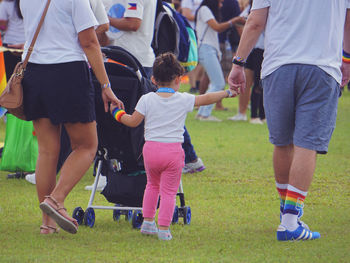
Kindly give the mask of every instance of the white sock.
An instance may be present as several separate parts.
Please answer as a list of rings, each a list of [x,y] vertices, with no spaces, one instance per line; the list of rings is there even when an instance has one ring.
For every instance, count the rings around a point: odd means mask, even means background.
[[[291,214],[287,213],[288,214],[283,214],[282,217],[281,223],[285,228],[286,226],[287,230],[292,231],[296,230],[298,227],[299,226],[297,222],[298,216],[298,215]]]

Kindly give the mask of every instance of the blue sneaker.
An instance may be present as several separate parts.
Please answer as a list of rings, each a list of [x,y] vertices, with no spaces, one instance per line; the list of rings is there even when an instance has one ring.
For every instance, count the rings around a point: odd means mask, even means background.
[[[280,225],[279,226],[277,230],[277,240],[280,241],[289,241],[308,240],[319,239],[321,234],[317,232],[313,232],[300,225],[299,226],[296,230],[292,231],[287,230],[284,226]]]
[[[158,237],[161,241],[162,240],[168,241],[172,239],[172,236],[170,231],[169,229],[167,230],[159,230],[158,233]]]
[[[158,229],[155,223],[155,221],[151,222],[147,221],[143,221],[140,232],[143,234],[150,235],[156,235],[158,233]]]

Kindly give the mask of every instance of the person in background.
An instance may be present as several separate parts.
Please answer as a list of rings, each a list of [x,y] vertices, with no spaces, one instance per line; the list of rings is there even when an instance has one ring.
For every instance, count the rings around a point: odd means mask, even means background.
[[[152,74],[152,67],[155,57],[151,44],[153,37],[155,18],[157,0],[148,0],[130,1],[126,4],[124,1],[116,0],[111,0],[107,1],[105,0],[104,3],[108,11],[111,29],[108,34],[110,45],[122,47],[136,57],[146,71],[148,78],[150,78]],[[114,16],[113,7],[117,4],[125,9],[121,17]]]
[[[182,0],[181,3],[181,12],[184,17],[188,20],[193,29],[195,29],[195,14],[200,5],[202,1],[203,0]],[[192,93],[197,93],[199,90],[199,85],[204,73],[204,69],[203,68],[199,63],[196,68],[190,72],[188,73],[190,88],[189,92]]]
[[[228,120],[235,121],[246,121],[248,120],[247,116],[247,112],[249,103],[251,96],[251,87],[253,86],[254,82],[254,71],[255,65],[249,65],[252,63],[247,63],[249,64],[245,66],[246,84],[247,82],[245,91],[241,93],[238,97],[238,110],[237,114],[233,116],[228,118]],[[240,6],[244,8],[240,15],[242,17],[246,19],[248,18],[251,8],[252,0],[248,0],[250,1],[240,1]]]
[[[254,84],[252,88],[251,95],[251,115],[250,124],[263,124],[265,120],[265,113],[263,105],[263,90],[261,84],[261,65],[263,60],[264,44],[264,33],[262,33],[259,38],[258,42],[254,48],[248,56],[245,68],[248,69],[248,68],[254,72]]]
[[[127,114],[122,110],[115,107],[111,107],[111,112],[115,119],[125,125],[132,127],[136,127],[145,119],[145,144],[143,148],[143,153],[145,166],[147,177],[147,183],[143,199],[143,214],[144,220],[140,230],[142,234],[158,235],[158,239],[167,240],[173,239],[169,227],[171,223],[174,210],[177,191],[179,187],[181,176],[181,171],[184,165],[184,152],[181,146],[183,139],[184,126],[187,113],[192,111],[195,106],[212,104],[221,99],[236,96],[230,90],[214,92],[203,95],[195,96],[191,94],[178,92],[181,81],[181,77],[184,73],[184,69],[176,58],[172,53],[164,53],[156,58],[153,68],[153,74],[152,78],[159,88],[156,93],[151,92],[141,97],[132,115]],[[159,195],[160,201],[158,219],[159,231],[155,222],[155,218]]]
[[[245,26],[229,77],[229,86],[235,90],[244,90],[245,86],[244,64],[246,59],[265,28],[265,48],[261,74],[262,84],[264,92],[264,105],[269,132],[270,142],[274,144],[273,163],[277,190],[280,197],[280,218],[281,222],[277,229],[277,241],[300,240],[312,240],[320,238],[320,233],[311,231],[300,219],[304,210],[304,201],[308,192],[315,171],[317,154],[326,154],[331,137],[335,127],[337,112],[338,99],[341,94],[340,88],[350,81],[350,0],[324,1],[320,4],[319,0],[300,1],[254,0],[251,13]],[[298,12],[298,20],[294,18]]]
[[[38,141],[39,151],[36,168],[36,187],[42,213],[42,225],[40,229],[40,234],[49,234],[57,232],[56,222],[63,230],[73,234],[77,232],[78,225],[76,221],[69,216],[64,206],[64,202],[67,196],[89,168],[95,156],[97,148],[97,138],[94,103],[94,91],[87,59],[101,86],[101,90],[105,111],[108,111],[109,103],[124,107],[122,102],[118,100],[112,91],[109,80],[104,67],[101,51],[94,29],[97,23],[88,1],[82,0],[76,0],[72,2],[56,1],[49,6],[48,11],[25,72],[23,80],[23,98],[24,110],[27,120],[32,120]],[[24,47],[23,58],[27,53],[31,40],[46,3],[40,0],[20,0],[20,8],[23,16],[26,39],[28,39]],[[56,171],[60,147],[61,126],[64,125],[70,139],[72,150],[62,167],[59,179],[56,184]]]
[[[198,41],[198,53],[199,61],[204,68],[208,75],[210,82],[207,92],[208,93],[216,91],[223,90],[225,86],[225,81],[220,63],[221,55],[218,38],[218,32],[222,32],[233,27],[235,23],[240,22],[243,18],[239,17],[235,17],[225,22],[219,23],[219,9],[221,4],[221,0],[204,0],[197,11],[196,16],[196,26]],[[207,105],[199,108],[196,118],[201,121],[210,121],[218,122],[222,121],[211,114],[214,105]]]
[[[23,18],[19,6],[19,0],[5,0],[0,3],[0,30],[4,32],[3,42],[3,46],[8,47],[19,48],[23,48],[23,44],[25,41],[25,36],[23,24]],[[21,55],[17,53],[6,51],[4,54],[5,66],[6,76],[7,82],[12,74],[17,63],[21,61]]]

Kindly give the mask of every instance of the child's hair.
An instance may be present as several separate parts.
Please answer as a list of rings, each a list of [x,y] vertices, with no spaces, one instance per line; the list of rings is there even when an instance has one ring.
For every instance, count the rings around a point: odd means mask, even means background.
[[[168,52],[160,55],[155,59],[153,66],[153,76],[156,82],[159,83],[169,83],[173,81],[176,77],[182,76],[185,72],[184,68],[183,67],[179,62],[176,57],[173,53]]]

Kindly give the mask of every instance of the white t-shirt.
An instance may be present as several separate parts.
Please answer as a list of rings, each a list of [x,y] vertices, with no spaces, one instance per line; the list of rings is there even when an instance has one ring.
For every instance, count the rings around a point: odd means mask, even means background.
[[[184,140],[183,136],[185,121],[187,114],[193,110],[195,100],[195,96],[191,94],[175,92],[171,97],[165,98],[161,97],[153,92],[143,95],[137,103],[135,110],[145,116],[145,141],[153,141],[170,143],[177,142],[183,142]]]
[[[103,3],[102,0],[89,0],[90,2],[91,8],[99,25],[108,24],[109,22],[109,20]]]
[[[217,50],[219,58],[221,56],[221,52],[220,50],[218,36],[218,32],[217,32],[209,26],[207,22],[212,19],[216,19],[210,9],[206,6],[201,6],[199,10],[198,11],[196,27],[198,42],[198,46],[202,45],[200,44],[205,44],[209,45],[213,47]]]
[[[0,4],[0,20],[5,20],[9,23],[7,25],[7,29],[4,35],[3,42],[3,43],[10,44],[21,44],[25,43],[25,35],[24,31],[23,20],[22,19],[18,17],[17,12],[15,6],[15,1],[2,1]]]
[[[181,3],[181,8],[187,8],[191,10],[191,14],[194,15],[195,15],[196,11],[199,7],[202,2],[202,0],[182,0]],[[193,28],[195,28],[195,22],[193,21],[188,21],[192,27]]]
[[[43,64],[62,63],[76,61],[85,61],[86,57],[82,49],[78,40],[78,33],[88,28],[96,26],[97,22],[88,0],[52,0],[50,4],[49,8],[29,61],[35,63]],[[47,1],[37,0],[21,0],[20,5],[24,20],[24,24],[26,39],[25,50],[22,57],[24,59],[26,53],[38,24]]]
[[[119,46],[125,49],[135,56],[142,66],[147,67],[152,67],[155,57],[151,44],[153,37],[155,19],[156,5],[157,0],[128,0],[125,8],[124,17],[138,18],[142,20],[140,28],[136,32],[130,31],[123,31],[116,33],[116,35],[111,37],[113,40],[111,45]],[[120,3],[122,1],[118,0],[117,1],[113,1],[113,5],[116,2]],[[111,36],[110,32],[107,36]]]
[[[335,78],[339,84],[341,81],[341,73],[340,69],[341,63],[343,37],[346,9],[350,7],[350,0],[332,0],[322,1],[318,0],[296,1],[266,0],[254,0],[252,10],[269,7],[268,16],[265,32],[265,49],[262,67],[261,77],[263,78],[270,74],[282,65],[295,63],[302,64],[316,65]]]

